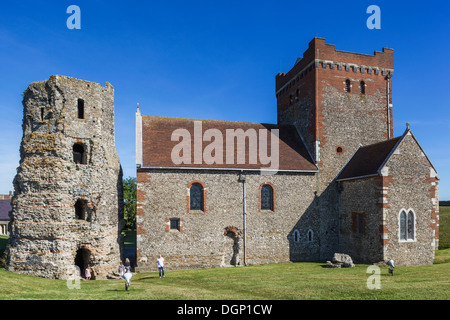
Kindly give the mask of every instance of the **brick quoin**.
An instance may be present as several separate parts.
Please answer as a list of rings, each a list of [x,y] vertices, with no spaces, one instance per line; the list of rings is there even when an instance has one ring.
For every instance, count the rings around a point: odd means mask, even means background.
[[[145,235],[146,233],[146,232],[145,228],[141,227],[139,223],[137,223],[136,230],[137,235]]]
[[[389,200],[390,196],[389,195],[389,191],[390,185],[394,183],[397,180],[390,176],[379,176],[374,178],[375,183],[379,189],[380,193],[379,197],[384,199],[388,199],[387,203],[383,202],[382,203],[378,202],[377,203],[378,208],[390,208],[389,204]],[[382,193],[382,191],[387,191],[387,193]]]
[[[380,233],[390,233],[390,232],[386,225],[380,225],[379,229]]]
[[[380,238],[381,242],[383,246],[389,244],[390,244],[389,239],[383,239],[383,234],[387,234],[390,233],[390,232],[386,225],[381,225],[379,226]]]
[[[136,210],[136,214],[139,216],[145,216],[145,212],[141,205],[138,204]]]
[[[150,183],[151,181],[151,174],[147,173],[148,172],[143,172],[137,171],[137,177],[136,179],[137,183]]]
[[[431,209],[431,219],[430,228],[435,231],[435,239],[439,239],[439,208],[438,204],[433,204],[432,208]],[[430,199],[430,201],[432,201],[431,199],[435,199],[435,201],[438,201],[436,196],[437,192],[438,180],[436,177],[429,177],[425,179],[422,182],[430,186],[428,195]]]
[[[136,192],[136,197],[138,202],[141,202],[145,200],[146,192],[141,189],[138,189]]]

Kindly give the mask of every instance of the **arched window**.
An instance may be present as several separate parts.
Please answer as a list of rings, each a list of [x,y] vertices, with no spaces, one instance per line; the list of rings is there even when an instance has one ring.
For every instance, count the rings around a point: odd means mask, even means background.
[[[298,230],[295,230],[293,234],[294,240],[294,242],[299,242],[300,238],[300,234]]]
[[[412,211],[410,210],[408,213],[407,230],[407,239],[410,240],[414,240],[414,235],[415,231],[414,224],[414,215]]]
[[[401,210],[399,218],[400,240],[406,241],[415,239],[415,219],[413,211],[411,209],[407,214],[405,210]]]
[[[307,233],[307,242],[312,242],[313,240],[313,232],[310,228]]]
[[[360,92],[361,94],[365,94],[365,83],[366,82],[362,81],[360,83]]]
[[[73,145],[73,161],[78,164],[86,164],[86,157],[84,148],[82,144],[78,143],[77,143]]]
[[[268,184],[264,184],[261,188],[260,195],[260,206],[261,210],[270,210],[274,211],[274,194],[272,186]]]
[[[345,82],[345,92],[351,92],[351,83],[349,79],[348,78]]]
[[[193,183],[190,187],[190,193],[189,191],[190,199],[190,210],[200,210],[204,211],[204,199],[203,188],[201,184],[197,183]]]
[[[405,240],[407,239],[406,232],[406,213],[403,209],[400,214],[400,238],[401,240]]]

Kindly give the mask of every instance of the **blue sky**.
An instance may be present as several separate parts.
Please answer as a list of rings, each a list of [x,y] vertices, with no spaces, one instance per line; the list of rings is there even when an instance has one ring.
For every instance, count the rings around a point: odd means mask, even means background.
[[[107,80],[115,87],[116,145],[126,177],[135,175],[134,127],[136,104],[140,103],[142,114],[149,115],[254,122],[276,123],[275,75],[279,72],[287,72],[307,48],[312,37],[323,37],[338,50],[372,54],[384,47],[393,48],[395,69],[393,80],[394,136],[402,135],[407,121],[440,176],[440,200],[450,200],[450,103],[448,97],[450,86],[448,55],[450,51],[450,3],[446,1],[319,1],[155,1],[19,1],[1,0],[0,7],[0,140],[2,151],[0,159],[0,193],[9,193],[18,164],[22,117],[21,94],[31,82],[45,80],[56,73],[104,84]],[[367,7],[374,4],[381,8],[381,30],[370,30],[366,27]],[[67,7],[73,4],[81,8],[81,30],[70,30],[66,27]]]

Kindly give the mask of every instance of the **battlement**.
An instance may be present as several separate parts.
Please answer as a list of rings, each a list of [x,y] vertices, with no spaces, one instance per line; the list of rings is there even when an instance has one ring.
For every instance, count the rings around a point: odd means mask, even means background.
[[[393,57],[393,49],[383,48],[381,52],[375,50],[374,55],[335,50],[335,45],[327,44],[325,38],[314,38],[309,44],[309,48],[304,52],[302,58],[298,58],[292,69],[287,73],[278,73],[276,76],[276,94],[292,83],[290,81],[302,79],[306,74],[314,69],[319,67],[345,71],[350,72],[355,72],[372,74],[384,76],[388,74],[392,74],[394,70]]]

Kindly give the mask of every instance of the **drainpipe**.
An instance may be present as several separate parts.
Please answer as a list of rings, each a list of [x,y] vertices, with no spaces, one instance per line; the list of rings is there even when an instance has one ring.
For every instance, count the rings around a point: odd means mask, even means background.
[[[319,162],[320,160],[320,150],[319,127],[319,101],[318,97],[319,93],[319,86],[318,79],[319,75],[318,70],[319,72],[319,66],[315,64],[315,111],[316,115],[315,124],[315,161],[318,169],[317,176],[317,186],[316,197],[317,203],[318,225],[318,244],[319,242],[318,250],[319,260],[321,257],[321,228],[320,213],[321,209],[320,208],[320,175],[321,175]],[[317,55],[316,59],[318,60],[320,56],[320,51],[321,50],[317,49]]]
[[[319,92],[318,75],[319,65],[318,67],[318,62],[315,62],[315,111],[316,115],[315,124],[315,159],[316,163],[318,163],[320,159],[320,152],[319,125],[319,103],[318,98]],[[317,49],[317,61],[319,58],[319,53],[320,55],[319,49]]]
[[[388,132],[388,141],[391,137],[390,118],[390,92],[389,81],[392,77],[393,76],[389,73],[388,73],[385,78],[387,82],[387,98],[386,96],[387,102],[387,114]]]
[[[342,208],[342,196],[343,186],[342,182],[337,182],[338,200],[338,241],[337,245],[338,249],[338,252],[341,252],[340,244],[341,234],[341,226]]]
[[[245,267],[247,265],[246,256],[246,179],[244,175],[243,177],[242,170],[239,175],[239,177],[238,182],[242,182],[243,184],[243,240],[244,258],[243,258]]]

